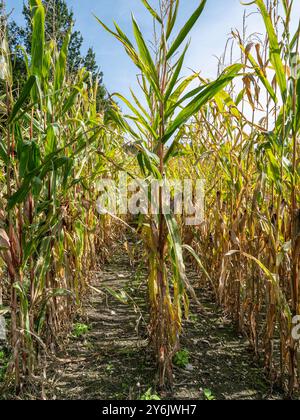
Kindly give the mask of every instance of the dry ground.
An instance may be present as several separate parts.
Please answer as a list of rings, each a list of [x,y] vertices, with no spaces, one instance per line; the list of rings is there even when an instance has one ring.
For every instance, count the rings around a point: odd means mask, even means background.
[[[155,382],[155,370],[146,337],[145,303],[146,299],[145,282],[146,270],[140,265],[130,266],[126,251],[117,251],[102,271],[95,272],[93,285],[102,292],[100,294],[94,290],[85,304],[84,314],[79,321],[89,325],[89,332],[82,338],[70,338],[64,350],[58,355],[59,359],[50,363],[47,370],[47,380],[44,385],[44,398],[55,399],[97,399],[104,400],[125,399],[139,399]],[[216,399],[242,400],[247,399],[282,399],[283,395],[271,391],[271,387],[264,378],[261,367],[255,364],[245,339],[237,335],[229,321],[225,319],[221,311],[214,304],[209,290],[196,290],[206,311],[205,316],[199,314],[194,306],[190,320],[186,322],[184,333],[182,339],[182,347],[189,352],[189,363],[187,368],[174,368],[175,383],[173,391],[159,394],[162,399],[204,399],[204,390],[208,388]],[[126,291],[129,296],[134,297],[135,301],[129,300],[130,304],[124,304],[107,292],[107,288]],[[191,282],[197,280],[197,275],[191,269],[189,276]]]

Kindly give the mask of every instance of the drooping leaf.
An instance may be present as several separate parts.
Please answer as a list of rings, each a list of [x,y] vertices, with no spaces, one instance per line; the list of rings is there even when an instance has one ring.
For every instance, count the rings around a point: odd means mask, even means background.
[[[243,50],[251,64],[257,75],[267,90],[274,102],[276,103],[278,102],[275,91],[274,90],[268,80],[264,73],[255,59],[251,54],[250,52],[246,52],[246,50],[241,44],[241,49]]]
[[[122,100],[126,105],[135,115],[139,121],[156,140],[157,136],[151,125],[141,113],[133,106],[129,100],[128,100],[122,95],[118,93],[116,93],[112,96],[115,96]]]

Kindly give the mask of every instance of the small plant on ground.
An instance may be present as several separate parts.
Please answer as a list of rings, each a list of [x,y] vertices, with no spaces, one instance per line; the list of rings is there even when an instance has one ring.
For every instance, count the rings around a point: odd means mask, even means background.
[[[189,361],[190,355],[189,351],[187,349],[183,349],[176,353],[173,359],[174,364],[179,367],[182,368],[184,368],[189,365]]]
[[[192,323],[196,323],[198,320],[198,318],[197,314],[191,314],[189,315],[189,319]]]
[[[108,364],[106,367],[106,371],[110,374],[113,374],[114,372],[114,366],[112,364]]]
[[[203,393],[204,395],[205,400],[211,401],[216,400],[216,399],[211,390],[209,389],[204,389]]]
[[[80,323],[76,323],[73,328],[72,335],[73,337],[80,338],[84,336],[89,332],[90,328],[88,325]]]
[[[161,400],[161,399],[156,393],[152,393],[152,388],[150,388],[141,396],[140,400],[147,400],[145,401],[154,400]]]

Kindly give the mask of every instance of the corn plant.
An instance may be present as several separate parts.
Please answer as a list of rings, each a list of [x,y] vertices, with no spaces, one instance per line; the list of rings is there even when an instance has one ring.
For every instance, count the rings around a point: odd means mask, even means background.
[[[266,28],[266,40],[259,40],[254,35],[247,38],[235,31],[232,36],[237,41],[242,53],[242,61],[245,67],[242,91],[236,92],[232,89],[215,96],[208,109],[197,116],[188,136],[195,139],[189,151],[196,163],[201,160],[201,170],[207,174],[214,173],[214,177],[206,176],[208,209],[206,226],[193,233],[192,243],[201,256],[201,261],[206,271],[201,270],[207,280],[207,274],[219,301],[233,318],[238,329],[247,334],[257,358],[264,351],[265,367],[273,381],[279,381],[291,394],[299,382],[299,348],[292,335],[292,320],[299,312],[299,107],[299,28],[291,34],[291,17],[295,10],[293,2],[283,1],[281,5],[284,15],[279,17],[279,2],[257,1],[251,3],[257,6]],[[279,21],[284,23],[281,31]],[[201,156],[210,157],[204,160]]]
[[[70,33],[67,33],[60,51],[54,41],[45,42],[45,10],[40,0],[31,0],[30,4],[32,16],[32,49],[30,57],[24,57],[27,67],[28,79],[19,97],[14,91],[9,53],[4,30],[1,36],[1,77],[4,81],[5,91],[1,98],[1,110],[2,114],[0,147],[1,175],[0,239],[1,255],[9,275],[10,285],[4,283],[5,299],[10,301],[11,332],[10,336],[13,358],[10,371],[15,375],[16,388],[19,389],[24,380],[32,375],[37,364],[37,355],[48,348],[55,348],[59,333],[69,328],[74,305],[80,305],[81,297],[86,290],[89,273],[95,259],[96,247],[104,249],[101,228],[105,220],[99,218],[95,210],[96,190],[90,186],[96,182],[103,170],[103,159],[100,150],[113,158],[117,140],[104,130],[103,115],[97,113],[96,105],[97,85],[91,82],[89,73],[81,68],[73,80],[68,79],[67,66],[67,55]],[[109,171],[109,163],[104,170]]]
[[[126,118],[112,113],[111,118],[120,124],[129,134],[138,152],[137,157],[141,172],[148,180],[155,179],[161,181],[167,180],[170,162],[178,151],[182,128],[184,124],[231,81],[241,69],[241,65],[234,65],[225,70],[216,81],[204,84],[193,90],[186,92],[192,81],[198,78],[196,74],[184,80],[180,77],[188,47],[188,42],[178,56],[178,52],[204,10],[206,0],[201,1],[194,13],[178,33],[174,33],[178,15],[180,1],[164,0],[158,2],[157,12],[147,0],[142,1],[154,19],[156,36],[155,51],[151,51],[146,42],[137,21],[132,17],[134,40],[133,43],[116,23],[113,31],[98,19],[99,23],[123,45],[127,53],[140,72],[139,83],[144,100],[140,101],[134,91],[130,101],[118,93],[114,96],[122,100],[132,113]],[[182,306],[187,310],[188,302],[186,288],[187,284],[180,232],[174,215],[167,215],[163,213],[162,185],[159,189],[159,211],[157,217],[148,216],[143,222],[143,235],[149,254],[149,265],[150,269],[148,282],[151,312],[151,340],[155,351],[159,372],[159,385],[164,386],[165,382],[172,383],[172,359],[177,347],[182,324]],[[170,260],[173,271],[170,281],[166,262]]]

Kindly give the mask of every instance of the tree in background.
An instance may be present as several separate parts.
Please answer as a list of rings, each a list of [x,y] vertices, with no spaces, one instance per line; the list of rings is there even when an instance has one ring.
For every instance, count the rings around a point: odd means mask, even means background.
[[[45,33],[46,41],[54,40],[56,43],[60,51],[65,37],[67,33],[73,25],[74,21],[74,12],[68,8],[65,0],[43,0],[46,13],[45,28]],[[68,56],[68,63],[69,71],[77,71],[81,63],[83,63],[84,59],[81,55],[81,49],[83,42],[83,37],[79,31],[72,31],[69,47]],[[31,17],[31,13],[29,4],[24,3],[23,8],[23,14],[25,19],[26,25],[25,29],[21,29],[21,34],[26,46],[28,52],[32,49],[30,44],[32,36]]]
[[[98,99],[98,110],[106,108],[106,90],[103,84],[103,73],[100,71],[93,48],[89,48],[85,57],[81,53],[83,38],[80,31],[72,30],[68,54],[68,69],[70,74],[76,73],[81,66],[85,66],[87,70],[91,72],[93,82],[98,81],[99,85],[97,97]],[[25,27],[20,26],[13,20],[9,22],[8,29],[8,36],[11,50],[13,54],[14,73],[16,86],[24,81],[26,73],[25,65],[19,45],[24,46],[28,54],[30,55],[32,34],[31,13],[29,5],[27,1],[23,6],[23,13],[25,21]],[[46,41],[54,40],[60,51],[67,32],[73,27],[74,21],[74,13],[68,6],[66,0],[43,0],[46,13],[45,30]]]
[[[85,68],[91,73],[93,84],[98,80],[97,101],[97,111],[104,111],[108,105],[109,101],[106,97],[106,91],[105,87],[103,83],[103,73],[100,69],[97,63],[95,53],[93,48],[89,48],[83,63]]]
[[[1,29],[4,24],[5,14],[5,8],[4,1],[2,0],[0,0],[0,23],[1,27],[0,27]]]

